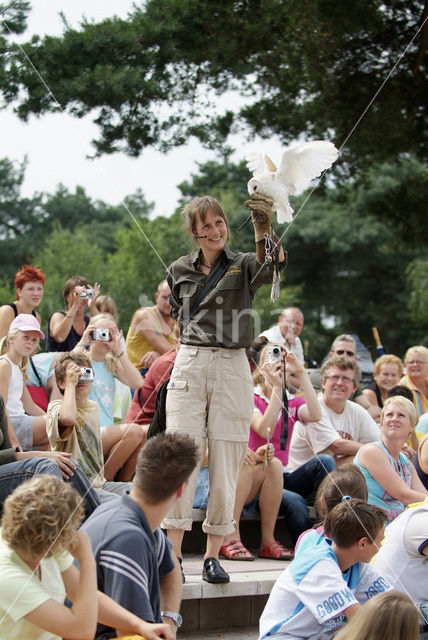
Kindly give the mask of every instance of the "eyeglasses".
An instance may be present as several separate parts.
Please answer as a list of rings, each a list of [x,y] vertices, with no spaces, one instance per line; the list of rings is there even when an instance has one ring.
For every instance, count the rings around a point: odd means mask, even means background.
[[[422,365],[427,363],[424,361],[416,360],[412,360],[414,361],[406,361],[405,364],[406,366],[413,365]]]
[[[344,376],[332,375],[331,376],[327,376],[326,379],[331,381],[334,385],[335,384],[341,381],[345,384],[354,384],[354,379],[347,377],[349,376]]]
[[[346,350],[341,349],[337,349],[334,353],[338,355],[345,355],[345,354],[350,357],[354,357],[356,354],[355,352],[351,352]]]

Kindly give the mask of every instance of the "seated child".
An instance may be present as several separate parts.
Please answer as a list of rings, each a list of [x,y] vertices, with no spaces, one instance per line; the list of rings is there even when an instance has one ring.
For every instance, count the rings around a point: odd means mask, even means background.
[[[307,639],[322,633],[327,634],[326,638],[333,637],[334,631],[357,612],[363,602],[378,593],[392,589],[389,583],[370,566],[370,561],[377,552],[383,539],[387,518],[383,509],[354,498],[346,498],[329,512],[325,520],[324,527],[326,537],[313,531],[305,535],[300,542],[295,558],[276,582],[260,619],[260,638],[271,637],[297,639],[303,638]]]
[[[131,481],[135,471],[138,453],[145,441],[145,431],[140,425],[131,423],[127,424],[123,422],[131,400],[130,387],[138,389],[143,383],[141,375],[128,359],[124,350],[120,345],[121,333],[112,319],[108,316],[98,314],[92,318],[74,351],[81,352],[82,348],[89,348],[88,353],[94,373],[94,379],[88,399],[97,403],[99,411],[99,422],[101,430],[101,439],[105,465],[104,474],[107,480]],[[123,391],[127,391],[128,401],[122,412]]]
[[[8,418],[9,429],[14,446],[20,445],[23,450],[27,451],[35,448],[49,450],[49,444],[46,431],[46,413],[34,403],[24,382],[27,374],[28,359],[38,346],[40,338],[45,337],[36,318],[29,314],[19,314],[11,323],[8,333],[0,342],[0,392],[5,402]]]
[[[303,536],[315,529],[317,533],[324,534],[324,528],[323,523],[328,513],[337,505],[341,502],[344,496],[352,498],[357,498],[366,502],[368,501],[368,488],[364,477],[359,468],[351,463],[346,463],[327,475],[319,486],[316,494],[315,505],[316,510],[322,521],[313,527],[315,528],[302,532],[296,544],[296,548]]]
[[[65,352],[61,356],[55,368],[56,382],[63,396],[63,400],[55,400],[49,404],[47,415],[47,429],[50,443],[53,450],[71,453],[98,492],[101,501],[111,498],[107,491],[120,495],[130,488],[131,484],[127,482],[107,482],[104,475],[104,460],[101,441],[98,404],[88,399],[92,385],[93,373],[90,359],[85,353]],[[84,375],[81,369],[85,370]]]
[[[83,514],[80,497],[71,486],[52,476],[38,476],[19,486],[5,501],[0,543],[0,637],[10,640],[53,640],[63,637],[71,639],[95,638],[97,620],[101,620],[115,629],[121,634],[139,633],[147,638],[160,637],[172,640],[168,625],[147,623],[123,608],[107,596],[97,590],[96,567],[89,538],[86,533],[77,530]],[[71,609],[64,605],[66,595],[72,603]],[[73,563],[74,559],[79,563],[80,572]]]
[[[21,451],[12,446],[10,439],[6,412],[3,399],[0,395],[0,514],[3,503],[16,487],[36,475],[43,474],[52,475],[70,482],[83,499],[86,516],[88,516],[99,506],[100,502],[95,491],[91,486],[89,480],[72,458],[71,454],[53,451],[38,451],[34,450],[26,452]]]

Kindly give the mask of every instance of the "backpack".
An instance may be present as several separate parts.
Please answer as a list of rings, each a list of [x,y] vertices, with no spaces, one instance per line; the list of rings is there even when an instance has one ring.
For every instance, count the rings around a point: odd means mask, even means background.
[[[167,389],[172,369],[171,368],[170,374],[167,379],[165,379],[157,391],[155,405],[155,412],[147,433],[147,439],[165,432],[166,428],[166,407]]]

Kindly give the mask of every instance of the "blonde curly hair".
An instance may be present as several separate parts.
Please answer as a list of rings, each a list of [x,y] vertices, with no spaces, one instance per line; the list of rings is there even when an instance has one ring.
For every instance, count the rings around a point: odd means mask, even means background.
[[[84,514],[81,498],[72,486],[54,476],[46,475],[39,475],[20,485],[6,499],[3,506],[3,514],[1,522],[2,530],[2,537],[8,545],[16,551],[20,551],[31,556],[43,556],[48,557],[62,552],[71,550],[76,542],[76,535]]]

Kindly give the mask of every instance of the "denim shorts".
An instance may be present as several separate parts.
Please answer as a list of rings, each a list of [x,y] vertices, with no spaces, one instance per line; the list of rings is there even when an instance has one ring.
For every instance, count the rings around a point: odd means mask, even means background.
[[[33,428],[34,416],[24,414],[19,416],[10,416],[11,422],[16,435],[24,451],[31,450],[33,446]]]

